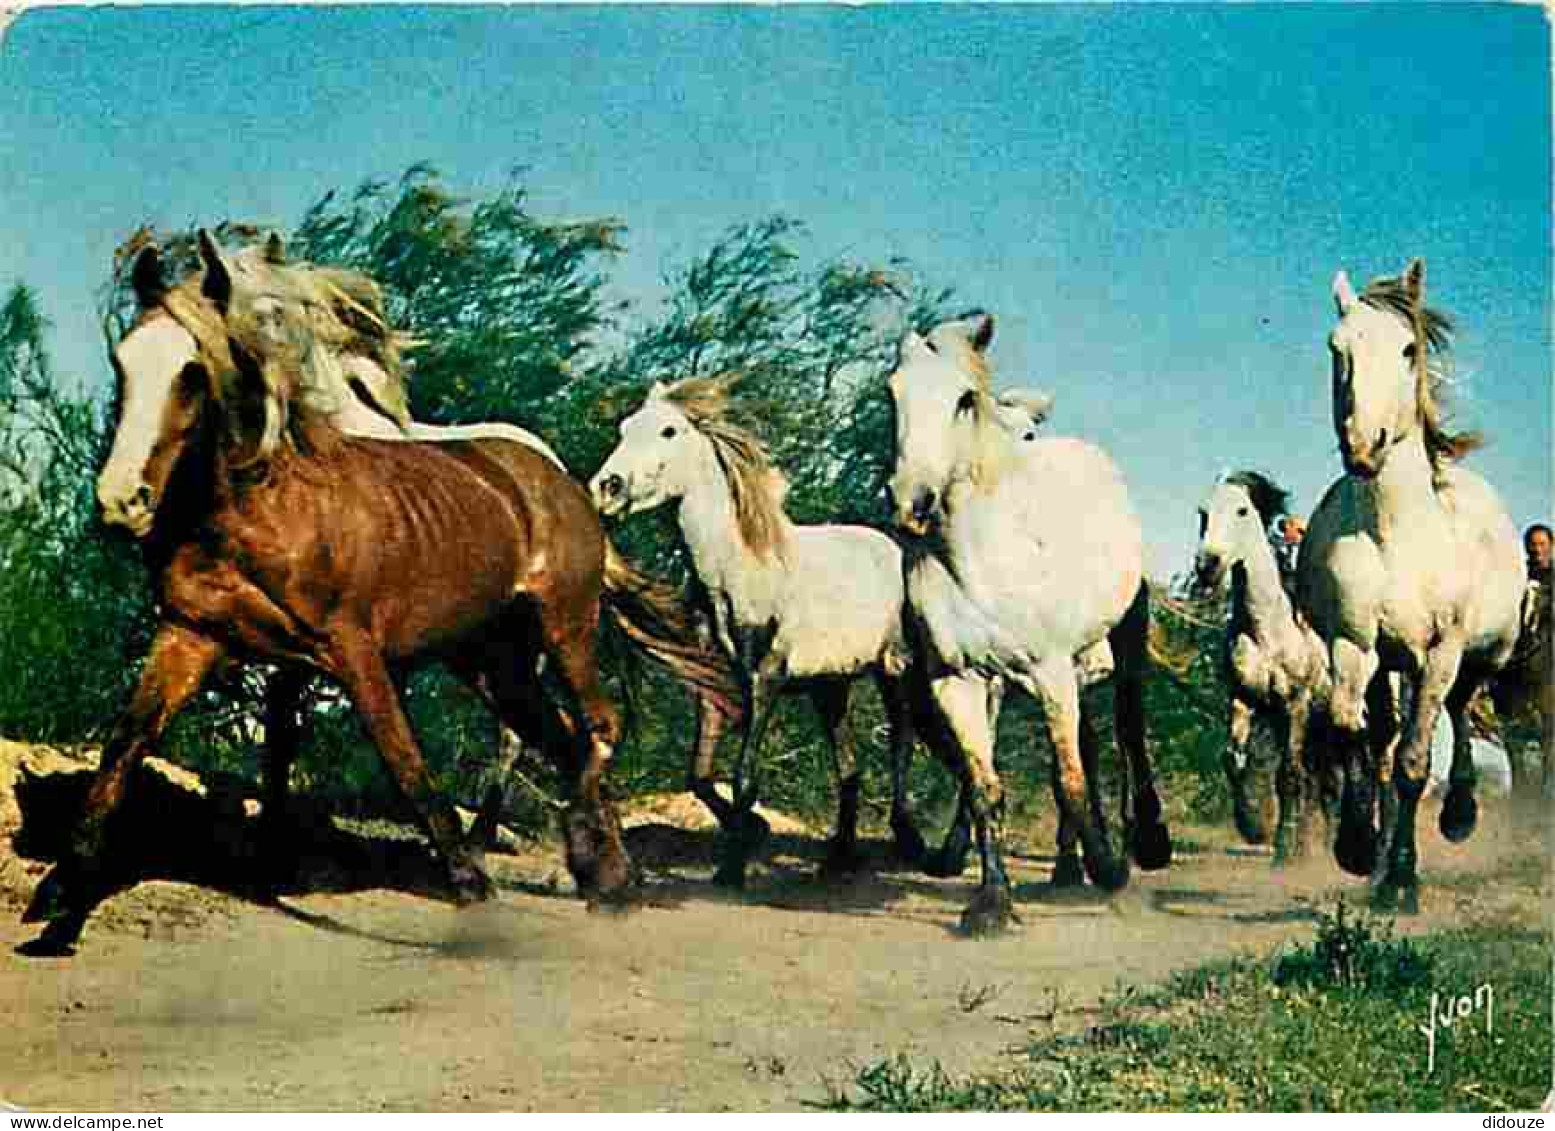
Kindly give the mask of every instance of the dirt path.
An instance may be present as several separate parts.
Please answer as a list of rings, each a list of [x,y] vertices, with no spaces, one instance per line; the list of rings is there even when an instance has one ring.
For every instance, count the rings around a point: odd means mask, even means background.
[[[1311,914],[1344,889],[1358,902],[1365,893],[1324,864],[1274,880],[1265,857],[1235,847],[1218,831],[1178,830],[1189,849],[1168,872],[1141,877],[1116,901],[1051,892],[1044,834],[1034,831],[1013,863],[1022,926],[1006,938],[972,942],[952,933],[969,884],[886,870],[846,885],[815,880],[807,841],[775,837],[773,855],[739,898],[709,888],[711,836],[658,826],[632,833],[634,852],[650,867],[659,904],[624,917],[590,914],[566,893],[554,851],[491,859],[504,893],[494,906],[467,911],[398,890],[295,896],[278,912],[185,884],[144,883],[98,911],[74,960],[20,959],[9,950],[26,937],[13,908],[0,908],[0,1040],[0,1099],[38,1110],[794,1109],[825,1096],[825,1079],[850,1080],[853,1067],[902,1051],[955,1068],[985,1067],[1033,1030],[1085,1024],[1100,997],[1124,983],[1149,983],[1210,958],[1312,937]],[[1481,832],[1465,851],[1425,838],[1426,906],[1408,930],[1538,905],[1538,891],[1483,878],[1511,850],[1502,815],[1487,808]]]

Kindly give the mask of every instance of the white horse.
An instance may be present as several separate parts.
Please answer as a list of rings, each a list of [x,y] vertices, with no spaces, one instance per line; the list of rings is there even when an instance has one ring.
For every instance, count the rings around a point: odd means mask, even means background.
[[[1267,842],[1270,804],[1266,767],[1249,763],[1249,742],[1256,724],[1272,730],[1281,750],[1276,777],[1279,811],[1275,843],[1275,864],[1307,854],[1312,805],[1319,800],[1306,764],[1306,736],[1315,712],[1325,712],[1330,691],[1326,648],[1303,616],[1298,615],[1282,581],[1279,564],[1268,537],[1269,526],[1287,507],[1287,493],[1269,478],[1254,471],[1240,471],[1220,476],[1199,515],[1200,534],[1194,565],[1195,588],[1210,593],[1230,577],[1231,596],[1223,659],[1230,692],[1229,742],[1224,764],[1232,789],[1237,827],[1245,839],[1256,845]]]
[[[901,854],[915,858],[923,852],[906,803],[905,768],[911,741],[904,677],[909,663],[902,618],[904,600],[901,550],[888,536],[859,525],[795,525],[784,512],[785,481],[758,440],[728,417],[731,378],[685,378],[668,386],[654,384],[643,406],[620,425],[620,441],[590,483],[597,507],[608,517],[676,503],[679,525],[720,644],[745,678],[745,700],[732,806],[712,788],[712,754],[723,723],[703,713],[687,785],[716,815],[726,834],[717,882],[739,886],[762,829],[752,813],[760,783],[759,749],[775,697],[788,686],[809,693],[831,740],[839,797],[838,825],[827,858],[828,871],[855,868],[859,775],[849,727],[849,702],[854,681],[868,674],[877,684],[889,721],[894,787],[892,824]]]
[[[1479,443],[1476,436],[1449,432],[1444,424],[1442,355],[1451,347],[1451,323],[1424,303],[1424,266],[1414,259],[1400,276],[1375,280],[1357,295],[1342,270],[1332,286],[1340,320],[1329,337],[1333,376],[1333,422],[1346,474],[1330,487],[1311,521],[1298,564],[1298,601],[1329,650],[1333,686],[1330,711],[1347,779],[1335,857],[1351,873],[1369,874],[1379,861],[1373,798],[1388,769],[1375,763],[1380,738],[1372,734],[1371,766],[1364,755],[1369,693],[1374,703],[1386,683],[1377,673],[1394,671],[1402,677],[1403,730],[1392,775],[1398,804],[1394,831],[1374,900],[1381,908],[1418,908],[1415,816],[1429,773],[1431,739],[1439,710],[1445,705],[1454,729],[1453,770],[1439,820],[1444,836],[1457,842],[1471,835],[1476,821],[1475,775],[1465,709],[1477,688],[1505,665],[1516,644],[1526,572],[1517,532],[1497,494],[1483,479],[1456,462]]]
[[[978,315],[905,336],[889,386],[896,405],[897,443],[892,489],[898,525],[925,540],[909,566],[907,599],[923,638],[933,700],[959,751],[982,863],[982,885],[961,919],[966,931],[998,930],[1014,916],[1002,855],[1003,788],[993,762],[994,735],[988,704],[990,677],[1001,675],[1042,702],[1055,751],[1055,790],[1064,824],[1084,847],[1084,871],[1096,885],[1115,891],[1128,881],[1128,847],[1144,868],[1165,866],[1171,853],[1144,741],[1142,698],[1148,619],[1141,530],[1117,467],[1095,447],[1075,439],[1040,437],[1024,443],[1000,424],[986,354],[994,330],[991,316]],[[1115,666],[1117,731],[1135,781],[1124,790],[1126,852],[1114,852],[1100,804],[1093,741],[1081,718],[1077,658],[1109,641]]]

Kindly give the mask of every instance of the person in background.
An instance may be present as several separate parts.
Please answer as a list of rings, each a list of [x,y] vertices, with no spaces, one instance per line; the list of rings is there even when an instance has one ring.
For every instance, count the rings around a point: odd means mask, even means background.
[[[1286,514],[1276,520],[1274,534],[1271,541],[1279,567],[1282,582],[1288,591],[1293,591],[1296,564],[1300,544],[1305,535],[1306,523],[1302,515]]]
[[[1524,535],[1524,545],[1530,582],[1536,582],[1546,587],[1550,584],[1552,561],[1552,551],[1555,551],[1555,538],[1552,534],[1551,527],[1542,523],[1537,523],[1528,527]]]

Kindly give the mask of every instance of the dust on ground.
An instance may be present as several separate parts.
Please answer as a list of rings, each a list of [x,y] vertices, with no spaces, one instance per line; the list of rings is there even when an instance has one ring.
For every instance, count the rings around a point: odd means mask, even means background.
[[[45,864],[11,854],[18,762],[59,777],[90,768],[89,756],[0,743],[0,1007],[0,1100],[37,1110],[795,1110],[825,1098],[827,1081],[848,1082],[856,1068],[899,1052],[958,1071],[990,1068],[1035,1035],[1087,1025],[1105,996],[1205,961],[1311,939],[1314,919],[1340,896],[1361,905],[1367,885],[1342,877],[1327,859],[1274,874],[1266,852],[1242,847],[1224,830],[1178,829],[1174,866],[1135,878],[1118,898],[1050,889],[1051,830],[1039,826],[1012,837],[1011,868],[1021,925],[991,941],[961,938],[955,927],[976,876],[935,881],[893,864],[885,841],[868,841],[872,868],[853,880],[819,879],[820,834],[781,820],[744,893],[712,888],[715,837],[689,798],[655,798],[627,814],[628,842],[647,875],[648,905],[628,914],[592,913],[575,899],[554,843],[487,858],[502,894],[492,904],[460,911],[437,896],[434,866],[417,840],[350,860],[372,864],[354,883],[309,882],[271,908],[203,883],[148,879],[109,899],[92,918],[74,959],[21,958],[10,950],[33,935],[17,918]],[[1398,924],[1406,932],[1481,919],[1540,919],[1538,845],[1488,802],[1473,841],[1447,846],[1422,816],[1423,913]],[[180,842],[220,855],[222,820]],[[330,850],[367,851],[342,838]]]

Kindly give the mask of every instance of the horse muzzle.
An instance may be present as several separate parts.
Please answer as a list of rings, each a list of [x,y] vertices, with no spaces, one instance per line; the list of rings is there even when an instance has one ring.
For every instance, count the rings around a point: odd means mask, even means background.
[[[139,539],[149,533],[154,523],[157,499],[154,490],[143,481],[130,491],[115,489],[99,484],[98,497],[103,520],[107,525],[123,527]]]
[[[1201,553],[1195,557],[1191,586],[1193,596],[1201,598],[1209,596],[1219,588],[1225,573],[1225,559],[1215,555]]]
[[[940,499],[932,488],[918,488],[907,501],[897,498],[894,509],[896,526],[917,537],[927,536],[938,523],[940,516]]]
[[[626,508],[628,498],[625,479],[617,473],[600,473],[590,483],[590,494],[599,513],[607,517],[612,517],[622,512]]]
[[[1375,436],[1367,440],[1352,437],[1348,432],[1340,434],[1340,451],[1342,463],[1346,473],[1365,480],[1373,479],[1379,474],[1389,446],[1390,438],[1388,429],[1381,429]]]

